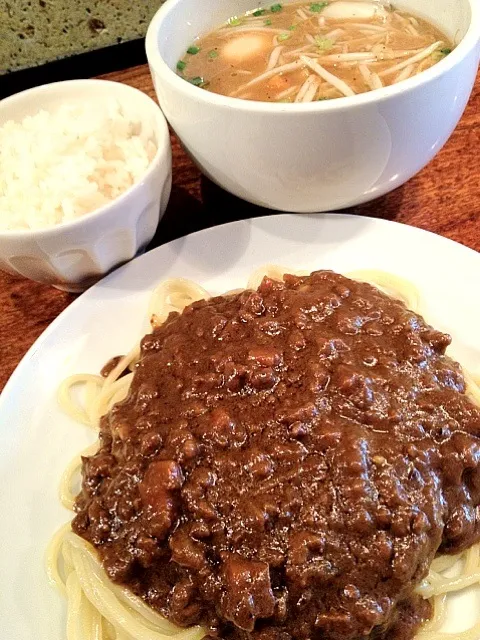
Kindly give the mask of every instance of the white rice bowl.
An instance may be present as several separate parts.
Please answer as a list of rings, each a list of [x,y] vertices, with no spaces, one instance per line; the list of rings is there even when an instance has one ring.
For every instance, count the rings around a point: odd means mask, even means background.
[[[17,122],[9,120],[0,129],[0,230],[40,229],[71,221],[96,210],[112,201],[142,179],[157,151],[156,144],[142,137],[140,123],[131,121],[124,116],[118,102],[113,99],[100,108],[96,105],[64,104],[54,111],[42,110]]]

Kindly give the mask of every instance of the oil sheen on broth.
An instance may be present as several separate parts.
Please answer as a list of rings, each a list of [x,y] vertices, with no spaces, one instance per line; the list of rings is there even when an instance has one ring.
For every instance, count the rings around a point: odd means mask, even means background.
[[[351,96],[400,82],[429,68],[450,53],[453,45],[443,33],[423,19],[397,9],[393,5],[379,1],[334,0],[306,3],[276,4],[258,7],[241,16],[233,16],[225,24],[194,42],[177,65],[177,73],[195,85],[219,94],[251,100],[275,102],[309,102]]]

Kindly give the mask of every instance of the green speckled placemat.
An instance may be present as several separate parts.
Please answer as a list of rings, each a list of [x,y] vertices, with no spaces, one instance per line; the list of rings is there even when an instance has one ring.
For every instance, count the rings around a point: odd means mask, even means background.
[[[0,0],[0,75],[12,71],[33,67],[58,59],[144,37],[150,20],[164,0]]]

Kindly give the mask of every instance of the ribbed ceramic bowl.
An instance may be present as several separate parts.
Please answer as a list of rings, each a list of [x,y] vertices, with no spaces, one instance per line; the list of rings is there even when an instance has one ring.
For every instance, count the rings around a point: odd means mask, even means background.
[[[142,92],[123,84],[100,80],[75,80],[46,85],[22,92],[0,102],[0,126],[9,119],[19,120],[42,109],[54,109],[66,102],[95,104],[115,97],[121,106],[124,115],[140,122],[142,129],[140,135],[155,142],[158,150],[143,179],[110,203],[73,221],[38,230],[0,231],[0,269],[72,292],[82,291],[116,267],[130,260],[143,250],[152,238],[168,203],[171,187],[171,147],[167,123],[156,103]]]

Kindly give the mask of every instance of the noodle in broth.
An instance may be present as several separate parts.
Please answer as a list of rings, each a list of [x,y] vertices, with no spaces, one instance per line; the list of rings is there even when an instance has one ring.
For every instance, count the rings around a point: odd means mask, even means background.
[[[379,1],[333,0],[317,2],[284,4],[276,4],[255,9],[239,17],[233,16],[225,24],[194,42],[177,65],[177,73],[193,84],[218,94],[252,100],[275,102],[309,102],[351,96],[397,83],[419,73],[435,64],[451,52],[453,45],[443,33],[423,19],[397,9],[393,5]]]

